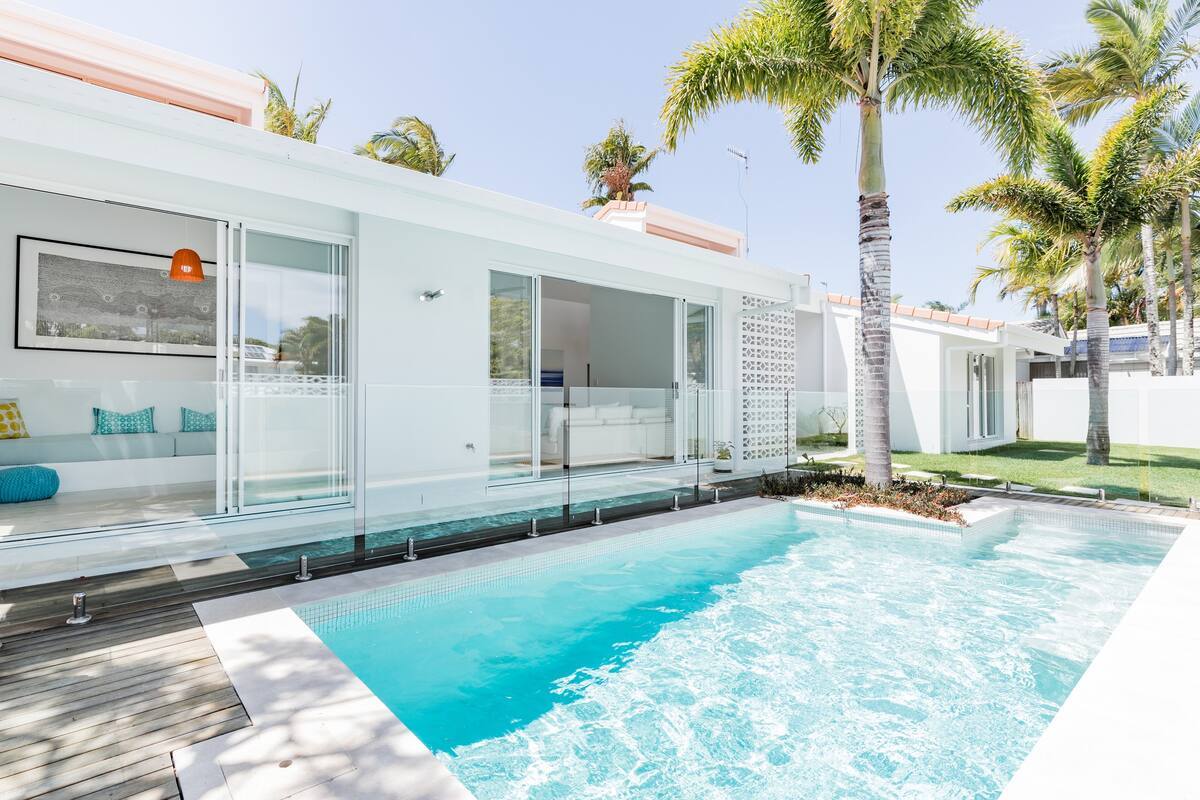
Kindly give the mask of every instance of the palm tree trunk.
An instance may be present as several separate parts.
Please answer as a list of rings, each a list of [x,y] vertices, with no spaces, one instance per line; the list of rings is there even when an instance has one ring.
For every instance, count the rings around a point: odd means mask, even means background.
[[[1194,293],[1192,267],[1190,194],[1184,193],[1180,201],[1181,223],[1181,267],[1183,287],[1183,353],[1181,374],[1188,376],[1193,375],[1195,359],[1193,326],[1194,322]]]
[[[1177,306],[1176,283],[1173,260],[1173,251],[1168,247],[1164,253],[1165,269],[1167,280],[1167,292],[1169,327],[1166,374],[1173,376],[1177,375],[1178,355]]]
[[[860,101],[860,140],[859,203],[860,221],[859,240],[863,376],[864,454],[866,463],[865,478],[872,486],[887,487],[892,479],[889,411],[891,338],[890,334],[891,290],[890,218],[882,153],[882,116],[878,98],[865,98]]]
[[[1056,336],[1062,332],[1062,327],[1060,315],[1060,309],[1059,296],[1056,292],[1051,295],[1051,311],[1056,327],[1054,332]],[[1054,364],[1055,378],[1061,378],[1061,353],[1054,353]]]
[[[1163,362],[1159,329],[1158,304],[1154,250],[1154,237],[1152,224],[1142,224],[1141,229],[1141,237],[1143,261],[1143,280],[1148,338],[1148,361],[1151,375],[1159,376],[1163,375]]]
[[[1075,322],[1072,332],[1072,349],[1071,372],[1071,378],[1077,377],[1079,329],[1077,322]]]
[[[1109,321],[1103,272],[1100,262],[1100,252],[1099,243],[1090,237],[1084,247],[1087,267],[1087,323],[1089,407],[1089,415],[1086,445],[1087,449],[1087,463],[1091,465],[1107,465],[1109,461],[1110,444],[1108,418],[1109,360]]]

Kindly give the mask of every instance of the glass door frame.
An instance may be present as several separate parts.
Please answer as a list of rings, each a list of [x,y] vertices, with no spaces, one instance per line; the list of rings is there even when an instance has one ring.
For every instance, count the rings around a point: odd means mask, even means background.
[[[227,224],[226,246],[218,249],[225,254],[225,278],[221,283],[224,290],[224,335],[219,342],[218,362],[227,377],[224,410],[218,412],[218,431],[222,415],[225,420],[226,457],[224,466],[227,516],[240,516],[285,511],[353,507],[357,500],[357,453],[356,330],[357,308],[355,286],[356,243],[353,236],[264,222],[245,218],[231,218]],[[345,363],[345,396],[341,401],[341,439],[339,466],[345,476],[346,492],[340,496],[281,502],[246,504],[244,460],[245,447],[244,408],[245,365],[241,348],[234,343],[245,329],[244,283],[242,278],[249,231],[344,247],[343,276],[332,299],[345,311],[342,347]]]
[[[693,458],[693,453],[688,447],[688,438],[695,429],[688,415],[688,395],[697,389],[689,384],[687,367],[688,323],[688,306],[703,307],[707,309],[706,366],[710,386],[704,387],[709,393],[708,426],[710,436],[715,437],[716,412],[712,406],[714,378],[717,374],[717,335],[719,303],[712,300],[700,300],[678,297],[675,303],[676,324],[674,328],[676,340],[676,419],[683,423],[676,426],[676,463],[701,462],[712,460],[710,456]]]
[[[642,287],[607,281],[588,276],[551,271],[499,260],[489,260],[483,277],[490,293],[490,274],[497,271],[532,279],[532,329],[531,341],[532,401],[530,413],[532,475],[523,479],[487,481],[491,487],[543,479],[541,464],[541,408],[543,401],[543,388],[541,382],[542,318],[542,278],[548,278],[666,298],[673,302],[673,382],[676,392],[674,407],[676,420],[686,420],[686,309],[688,304],[709,307],[708,356],[710,382],[715,383],[720,372],[720,301],[715,299],[697,299],[685,298],[676,293],[650,290]],[[692,461],[687,451],[686,425],[675,424],[676,449],[675,465]],[[716,408],[709,414],[713,427],[712,435],[716,435]],[[490,373],[485,366],[485,385],[490,386]],[[712,460],[702,457],[701,462]]]

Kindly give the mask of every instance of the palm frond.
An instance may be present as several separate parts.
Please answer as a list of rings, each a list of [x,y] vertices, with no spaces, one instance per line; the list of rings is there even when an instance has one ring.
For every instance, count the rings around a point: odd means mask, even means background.
[[[663,141],[668,150],[674,150],[686,134],[721,106],[743,101],[761,101],[783,107],[806,104],[805,99],[821,96],[833,83],[849,81],[855,56],[839,50],[833,43],[824,0],[766,0],[759,6],[749,9],[731,24],[714,29],[708,38],[689,47],[669,71],[668,93],[660,115],[665,128]]]
[[[1142,173],[1142,168],[1148,157],[1153,136],[1171,111],[1185,97],[1182,87],[1165,87],[1151,93],[1137,103],[1104,134],[1092,157],[1089,172],[1089,200],[1111,224],[1118,225],[1127,220],[1140,217],[1142,211],[1134,205],[1134,188]]]
[[[1045,137],[1045,149],[1043,155],[1043,165],[1049,178],[1066,187],[1081,197],[1086,195],[1088,188],[1089,168],[1087,159],[1080,150],[1064,123],[1057,121],[1048,125]]]
[[[951,108],[976,128],[1004,154],[1013,168],[1022,171],[1030,170],[1042,143],[1042,136],[1050,111],[1043,92],[1039,73],[1023,56],[1019,44],[1006,34],[992,29],[963,26],[932,48],[922,47],[905,51],[892,65],[893,80],[888,91],[888,105],[898,108],[938,106]]]
[[[1096,222],[1087,204],[1067,188],[1053,181],[1014,175],[1004,175],[961,193],[948,204],[948,211],[955,212],[970,209],[993,211],[1018,218],[1042,227],[1056,235],[1070,235],[1090,227]]]

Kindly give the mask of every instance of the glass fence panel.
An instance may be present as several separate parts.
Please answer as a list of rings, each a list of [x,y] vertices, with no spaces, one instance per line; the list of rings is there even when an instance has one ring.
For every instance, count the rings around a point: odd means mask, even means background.
[[[219,486],[218,441],[218,406],[220,399],[216,383],[203,381],[61,380],[0,380],[0,468],[26,467],[9,475],[16,502],[6,503],[0,516],[0,537],[209,516],[224,509],[224,498]],[[14,484],[18,476],[25,476],[21,486]]]
[[[1195,509],[1200,501],[1200,426],[1195,423],[1196,409],[1200,407],[1200,379],[1179,376],[1171,378],[1161,378],[1136,390],[1139,396],[1139,428],[1146,468],[1147,492],[1152,502]]]
[[[731,392],[696,389],[678,396],[673,390],[593,387],[580,399],[574,389],[567,409],[570,512],[575,522],[594,521],[598,512],[602,521],[618,517],[653,512],[715,500],[718,489],[727,498],[758,491],[758,477],[766,470],[783,470],[786,453],[783,436],[788,427],[784,398],[755,417],[761,434],[773,426],[779,449],[765,458],[756,451],[754,461],[742,457],[737,441],[740,433],[734,420],[741,404]]]
[[[552,415],[552,425],[561,417],[563,425],[564,458],[569,470],[569,510],[572,515],[603,515],[611,509],[656,503],[662,507],[669,507],[676,497],[694,484],[695,464],[689,465],[686,457],[683,421],[686,417],[687,401],[671,389],[647,388],[572,387],[566,391],[561,413]]]
[[[538,391],[539,407],[530,402],[530,394],[507,387],[447,387],[368,385],[364,392],[365,457],[363,558],[374,558],[406,552],[410,538],[418,551],[429,552],[431,546],[443,547],[484,537],[526,532],[534,519],[545,531],[562,525],[567,481],[560,463],[546,465],[532,452],[534,415],[549,417],[556,395]]]
[[[797,391],[792,393],[790,405],[795,419],[794,454],[792,464],[803,464],[806,460],[828,455],[847,454],[850,448],[850,433],[851,413],[848,393]]]
[[[354,511],[348,501],[307,507],[304,515],[263,513],[246,503],[241,470],[253,461],[238,458],[238,399],[229,387],[210,381],[143,381],[88,379],[21,380],[0,380],[0,416],[4,418],[5,434],[0,443],[0,586],[8,604],[0,626],[31,622],[43,614],[59,616],[52,599],[66,600],[76,591],[88,592],[93,610],[197,592],[254,579],[297,572],[299,553],[312,553],[315,565],[321,551],[312,545],[340,536],[354,536]]]

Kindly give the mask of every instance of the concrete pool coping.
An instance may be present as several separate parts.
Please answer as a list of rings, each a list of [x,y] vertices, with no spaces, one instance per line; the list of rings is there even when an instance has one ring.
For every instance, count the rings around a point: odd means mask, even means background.
[[[318,638],[292,609],[297,606],[604,541],[632,534],[775,504],[776,500],[749,498],[515,542],[198,603],[195,609],[253,724],[247,728],[174,752],[183,800],[269,800],[292,797],[316,800],[359,797],[440,800],[468,800],[473,796]],[[1048,507],[1044,504],[992,496],[973,501],[967,519],[992,531],[992,521],[1007,521],[1018,509],[1045,517],[1055,514],[1184,531],[1031,752],[1002,796],[1007,800],[1059,796],[1118,797],[1180,797],[1183,775],[1171,775],[1196,749],[1197,696],[1178,697],[1200,655],[1200,589],[1200,524],[1124,511]],[[884,509],[836,509],[848,522],[911,523],[911,515]],[[964,531],[958,524],[919,520],[929,532]],[[1146,780],[1163,782],[1163,794],[1147,791]],[[1127,739],[1130,730],[1139,732],[1137,741]],[[1129,791],[1134,776],[1143,783]],[[817,510],[800,501],[801,510]]]
[[[717,516],[777,504],[774,500],[746,498],[472,550],[201,602],[194,606],[208,637],[252,721],[252,726],[173,752],[176,771],[183,800],[344,800],[348,798],[411,800],[472,800],[472,795],[394,714],[332,653],[292,609],[297,606],[434,577]]]

